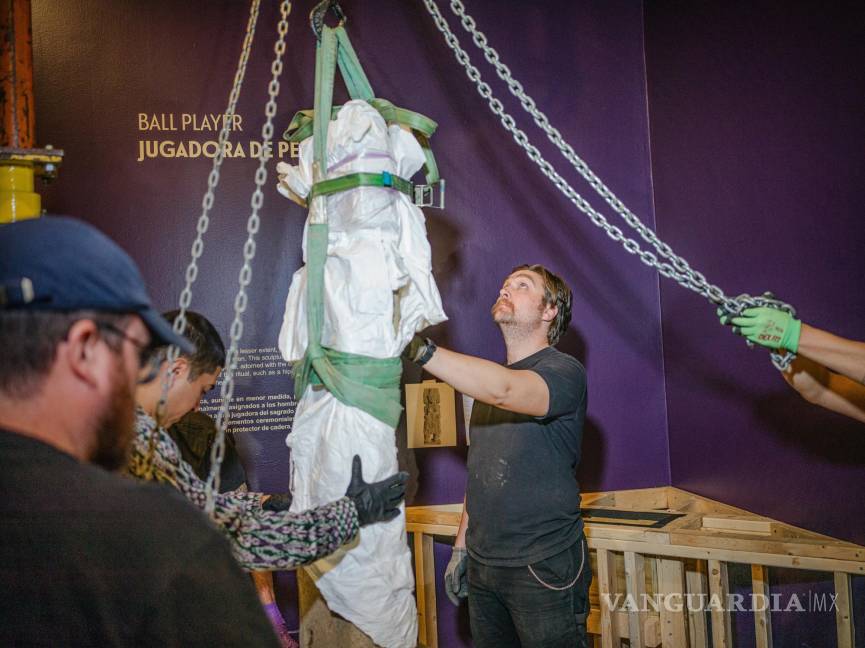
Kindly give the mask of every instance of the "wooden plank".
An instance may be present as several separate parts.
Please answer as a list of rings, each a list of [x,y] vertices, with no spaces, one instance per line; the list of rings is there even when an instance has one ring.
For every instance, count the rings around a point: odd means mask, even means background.
[[[434,545],[432,536],[415,532],[413,536],[415,559],[416,598],[418,617],[418,642],[429,648],[438,648],[437,635],[437,620],[435,582]]]
[[[406,508],[406,517],[407,523],[430,524],[435,524],[447,526],[458,526],[462,508],[462,503],[457,504],[428,506],[414,506]]]
[[[729,587],[729,583],[726,563],[718,560],[708,560],[709,589],[710,595],[709,604],[712,623],[712,648],[732,648],[732,633],[730,612],[727,606]]]
[[[836,611],[837,643],[838,648],[853,648],[855,641],[855,631],[853,619],[851,612],[852,607],[851,579],[849,574],[845,573],[835,573],[834,578],[836,597],[835,601]]]
[[[418,532],[428,535],[438,535],[446,537],[456,537],[458,526],[446,526],[431,524],[425,524],[407,523],[406,530],[411,533]]]
[[[684,591],[685,593],[684,566],[681,560],[660,559],[658,565],[658,591],[661,603],[659,607],[661,636],[661,645],[665,648],[681,648],[687,646],[687,635]]]
[[[702,528],[711,532],[719,531],[724,532],[734,532],[767,536],[772,535],[772,521],[764,518],[745,518],[733,516],[717,516],[703,516],[702,521]]]
[[[756,648],[772,648],[772,629],[771,624],[769,587],[768,576],[768,568],[761,565],[751,565],[754,616],[755,624]]]
[[[615,491],[615,508],[646,509],[652,510],[665,509],[668,507],[668,492],[666,487],[658,487],[660,488],[637,489]]]
[[[597,552],[597,574],[601,615],[600,624],[601,644],[602,648],[620,648],[621,643],[618,628],[618,624],[614,622],[614,613],[611,608],[612,598],[615,592],[615,562],[613,553],[600,548]]]
[[[627,593],[635,605],[636,609],[628,609],[628,636],[630,648],[646,648],[644,633],[644,627],[647,617],[647,611],[644,604],[646,591],[645,586],[646,581],[644,559],[643,555],[633,552],[624,552],[624,558],[626,589]]]
[[[845,545],[841,543],[831,543],[808,540],[789,539],[774,533],[770,536],[749,534],[735,531],[727,531],[720,533],[704,529],[679,528],[669,531],[670,544],[711,548],[734,549],[738,551],[760,553],[771,553],[783,555],[858,561],[864,561],[863,548],[854,545]],[[756,561],[750,561],[750,564],[763,564]]]
[[[631,527],[601,524],[595,524],[585,521],[585,533],[588,539],[599,538],[618,539],[636,541],[658,544],[669,544],[670,535],[664,532],[646,529],[638,527]]]
[[[645,543],[628,540],[611,539],[588,536],[590,549],[602,548],[612,551],[633,551],[649,555],[715,560],[807,570],[830,572],[842,572],[859,575],[865,575],[865,563],[856,561],[812,558],[794,555],[781,555],[773,553],[740,551],[728,549],[707,548],[691,546]]]
[[[690,598],[691,604],[687,606],[688,614],[688,624],[690,648],[709,648],[708,629],[705,611],[705,598],[708,592],[708,586],[707,565],[705,561],[697,560],[690,560],[685,564],[686,582],[686,591]]]
[[[647,648],[656,648],[662,645],[661,632],[661,627],[659,615],[652,614],[648,614],[645,623],[643,631],[644,640]]]

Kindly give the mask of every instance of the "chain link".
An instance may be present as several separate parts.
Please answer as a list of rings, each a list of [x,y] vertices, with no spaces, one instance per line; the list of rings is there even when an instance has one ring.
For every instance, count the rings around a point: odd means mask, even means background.
[[[283,0],[280,6],[280,20],[277,27],[278,36],[274,49],[275,56],[271,66],[272,77],[268,87],[268,100],[265,107],[266,120],[261,130],[262,144],[258,167],[254,177],[255,187],[250,200],[251,211],[247,223],[247,238],[243,247],[243,264],[239,274],[239,286],[234,303],[234,318],[230,327],[230,341],[221,388],[221,405],[216,421],[217,434],[211,452],[211,468],[206,484],[206,500],[205,511],[213,513],[216,494],[219,490],[221,466],[225,451],[225,431],[229,417],[229,407],[234,391],[234,380],[239,354],[239,342],[243,332],[243,316],[248,304],[247,288],[252,279],[252,262],[256,253],[256,236],[260,228],[259,211],[263,202],[263,189],[268,177],[266,165],[272,157],[270,152],[273,138],[273,118],[276,114],[277,106],[276,101],[280,91],[279,78],[283,70],[282,58],[285,51],[285,39],[288,29],[288,18],[292,8],[290,0]]]
[[[725,312],[737,315],[747,308],[754,306],[771,306],[796,314],[791,306],[767,294],[755,297],[745,294],[734,298],[726,295],[721,288],[708,282],[705,276],[692,268],[685,259],[678,255],[632,212],[614,194],[564,140],[558,130],[551,125],[547,116],[537,108],[535,101],[527,95],[521,83],[514,79],[509,69],[500,59],[499,53],[488,44],[486,36],[477,29],[475,21],[465,13],[465,8],[460,0],[451,0],[450,7],[472,39],[527,113],[531,115],[535,124],[545,132],[548,138],[586,181],[655,252],[644,248],[591,206],[554,168],[542,155],[496,97],[447,24],[434,0],[424,0],[424,4],[454,55],[502,125],[529,157],[562,194],[613,240],[619,242],[625,249],[664,277],[671,279],[722,308]],[[792,353],[771,352],[772,362],[779,369],[786,369],[795,357]]]
[[[202,200],[201,211],[196,226],[196,236],[191,248],[191,258],[184,274],[185,284],[179,299],[179,312],[173,324],[173,329],[182,336],[187,326],[186,314],[192,300],[192,287],[198,276],[198,261],[204,252],[204,237],[209,227],[210,221],[209,214],[214,204],[214,195],[220,179],[220,173],[231,128],[234,122],[233,118],[245,75],[260,8],[260,0],[252,0],[241,51],[218,140],[218,146],[207,181],[207,188]],[[162,426],[165,416],[168,394],[172,378],[170,372],[166,372],[162,385],[162,392],[156,408],[155,418],[158,429]],[[153,461],[158,433],[155,429],[149,438],[145,472],[149,479],[153,477]],[[175,345],[170,345],[166,355],[167,364],[169,368],[179,356],[179,348]]]

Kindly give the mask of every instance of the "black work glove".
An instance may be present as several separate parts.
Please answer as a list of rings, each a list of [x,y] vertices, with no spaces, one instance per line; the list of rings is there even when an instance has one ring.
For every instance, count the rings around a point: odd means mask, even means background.
[[[262,509],[270,511],[286,511],[290,508],[292,501],[292,495],[289,491],[285,493],[271,495],[262,505]]]
[[[399,505],[404,497],[408,473],[401,471],[381,481],[373,483],[367,483],[363,480],[361,460],[359,456],[355,454],[352,465],[352,478],[345,495],[354,502],[357,512],[359,524],[363,526],[377,522],[391,520],[399,515]]]

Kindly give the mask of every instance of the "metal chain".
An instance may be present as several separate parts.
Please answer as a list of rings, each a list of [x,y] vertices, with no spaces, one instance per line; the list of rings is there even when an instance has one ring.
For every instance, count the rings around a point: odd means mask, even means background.
[[[206,512],[212,513],[220,482],[220,469],[225,451],[225,431],[229,417],[229,407],[234,391],[234,375],[238,364],[239,342],[243,333],[243,315],[247,308],[248,298],[246,290],[252,279],[252,262],[256,253],[255,239],[260,227],[259,211],[263,203],[263,188],[268,178],[267,163],[272,158],[271,149],[274,129],[273,120],[277,110],[276,101],[280,91],[279,79],[283,70],[283,56],[285,52],[285,39],[288,29],[288,20],[291,10],[291,1],[283,0],[280,6],[281,17],[277,27],[278,37],[274,47],[275,55],[271,67],[272,78],[268,86],[268,100],[265,107],[266,120],[261,130],[262,144],[258,167],[254,177],[255,187],[250,200],[251,211],[247,223],[247,238],[243,247],[243,263],[239,275],[239,286],[234,303],[234,317],[230,329],[230,343],[226,358],[226,365],[221,386],[221,405],[216,421],[217,434],[211,452],[211,468],[206,484]]]
[[[185,332],[187,323],[186,314],[192,300],[192,286],[198,275],[198,259],[202,256],[204,248],[204,235],[207,231],[210,223],[209,214],[213,206],[215,190],[219,183],[221,167],[224,160],[226,147],[243,82],[259,14],[260,0],[252,0],[241,52],[218,140],[218,147],[207,182],[207,188],[202,201],[201,210],[196,227],[196,236],[191,248],[191,257],[185,273],[185,285],[181,293],[179,303],[179,312],[173,324],[174,330],[181,335]],[[158,433],[164,419],[171,377],[168,371],[163,379],[161,396],[157,406],[155,416],[157,428],[150,436],[148,444],[145,472],[149,479],[153,477],[153,461]],[[166,354],[167,367],[171,367],[180,354],[177,345],[170,345]]]
[[[751,306],[772,306],[795,314],[795,310],[789,305],[767,294],[755,297],[745,294],[735,298],[729,297],[717,286],[708,282],[703,274],[693,269],[622,203],[563,139],[559,131],[551,126],[546,115],[537,108],[533,99],[526,94],[521,84],[513,78],[508,67],[500,61],[499,54],[487,42],[486,36],[478,30],[474,21],[466,12],[461,0],[451,0],[450,6],[485,57],[495,68],[499,77],[506,83],[510,91],[552,142],[590,185],[625,221],[639,236],[656,250],[657,254],[642,247],[638,241],[625,235],[619,227],[611,223],[588,203],[554,168],[531,142],[525,132],[517,126],[515,120],[492,91],[446,22],[434,0],[424,0],[424,4],[454,55],[500,122],[526,154],[564,195],[598,227],[647,265],[663,276],[698,294],[735,316]],[[785,369],[796,356],[790,353],[771,352],[772,362],[778,369]]]
[[[477,29],[475,21],[465,13],[465,8],[459,0],[453,0],[450,4],[452,11],[461,21],[462,26],[471,36],[477,47],[482,50],[487,61],[495,67],[498,76],[506,83],[511,94],[517,98],[525,111],[531,115],[536,125],[546,133],[549,139],[587,182],[626,222],[634,230],[662,256],[670,260],[676,269],[690,278],[692,284],[701,288],[701,294],[716,303],[725,298],[724,294],[718,287],[708,283],[704,275],[692,269],[686,260],[675,254],[669,245],[658,239],[657,235],[626,207],[576,153],[573,149],[562,137],[560,132],[550,124],[548,117],[538,109],[533,99],[526,94],[521,83],[513,78],[509,68],[500,61],[499,55],[487,42],[486,36]]]

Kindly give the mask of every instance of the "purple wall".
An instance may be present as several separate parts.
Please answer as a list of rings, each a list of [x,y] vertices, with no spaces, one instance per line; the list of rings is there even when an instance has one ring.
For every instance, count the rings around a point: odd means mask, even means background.
[[[646,55],[654,194],[659,234],[730,294],[770,290],[794,304],[805,321],[856,339],[865,337],[865,302],[861,297],[865,239],[860,202],[865,173],[865,6],[861,3],[830,3],[817,9],[810,3],[702,3],[646,2]],[[660,286],[672,485],[826,534],[865,544],[865,446],[861,425],[804,403],[777,375],[764,351],[751,349],[719,327],[710,306],[697,297],[666,282]],[[834,632],[834,615],[777,613],[772,615],[777,646],[822,645]],[[830,575],[773,570],[773,591],[791,595],[832,591]],[[865,624],[865,579],[856,579],[856,626]],[[736,614],[739,640],[753,637],[751,614]]]
[[[805,321],[857,339],[865,337],[865,306],[860,285],[865,271],[862,189],[865,184],[865,4],[834,2],[816,9],[811,3],[699,3],[652,2],[646,4],[646,53],[655,201],[659,233],[730,294],[771,290],[796,306]],[[761,350],[751,350],[718,325],[712,308],[697,297],[664,282],[661,289],[672,485],[835,536],[865,544],[865,446],[861,425],[808,405],[787,387]]]

